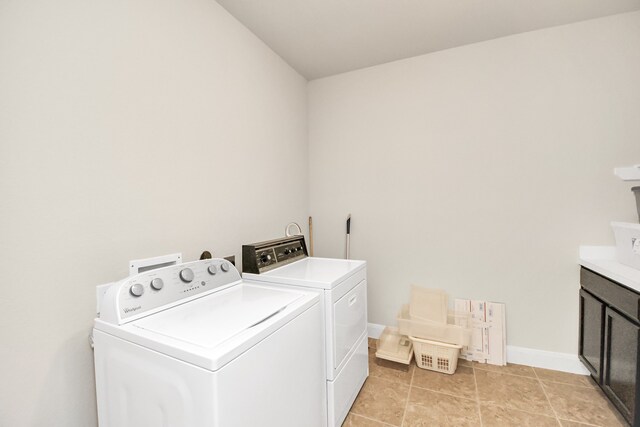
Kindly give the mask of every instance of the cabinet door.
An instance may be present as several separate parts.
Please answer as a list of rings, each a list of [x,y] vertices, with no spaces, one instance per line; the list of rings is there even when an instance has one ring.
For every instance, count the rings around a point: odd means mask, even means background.
[[[579,354],[581,359],[589,370],[596,381],[600,384],[601,380],[603,350],[604,312],[605,308],[604,304],[589,293],[584,290],[580,290],[580,323],[579,346]]]
[[[605,392],[627,420],[633,425],[635,416],[638,352],[640,327],[635,323],[608,306],[606,310],[605,345],[605,365],[602,385]]]

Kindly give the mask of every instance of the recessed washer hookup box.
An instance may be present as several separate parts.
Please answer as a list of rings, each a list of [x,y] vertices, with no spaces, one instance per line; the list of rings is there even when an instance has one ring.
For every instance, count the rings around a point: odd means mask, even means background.
[[[612,222],[611,226],[614,232],[616,243],[616,255],[618,262],[633,268],[640,270],[640,224],[616,222]]]

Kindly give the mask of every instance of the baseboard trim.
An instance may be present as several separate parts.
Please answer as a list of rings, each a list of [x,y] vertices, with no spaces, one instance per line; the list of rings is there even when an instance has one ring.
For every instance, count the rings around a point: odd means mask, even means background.
[[[507,345],[507,359],[509,363],[521,364],[536,367],[584,375],[589,375],[589,372],[579,359],[577,355],[566,353],[553,352],[515,346]]]
[[[378,339],[381,335],[385,327],[384,325],[375,324],[371,323],[368,323],[367,327],[368,331],[368,337],[376,339]]]
[[[507,361],[510,363],[519,364],[536,367],[584,375],[589,375],[589,371],[584,366],[577,355],[565,353],[553,352],[522,347],[507,345]],[[372,323],[368,323],[368,337],[378,339],[386,326]]]

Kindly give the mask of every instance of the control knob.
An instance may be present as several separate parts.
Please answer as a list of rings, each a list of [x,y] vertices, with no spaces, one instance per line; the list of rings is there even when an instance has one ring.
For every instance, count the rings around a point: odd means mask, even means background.
[[[217,273],[217,269],[215,265],[210,265],[207,270],[211,275],[215,275]]]
[[[260,261],[263,263],[266,263],[272,259],[271,255],[265,252],[266,253],[262,253],[260,257]]]
[[[186,268],[182,270],[181,270],[179,274],[181,280],[186,283],[190,283],[194,278],[194,272],[190,268]]]
[[[229,270],[229,264],[225,262],[220,265],[220,269],[224,272],[228,272]]]
[[[133,295],[135,297],[140,297],[144,292],[144,288],[142,284],[138,283],[136,283],[131,286],[129,290],[132,296]]]
[[[162,289],[164,285],[164,283],[162,279],[160,278],[154,278],[151,282],[150,284],[151,288],[158,291]]]

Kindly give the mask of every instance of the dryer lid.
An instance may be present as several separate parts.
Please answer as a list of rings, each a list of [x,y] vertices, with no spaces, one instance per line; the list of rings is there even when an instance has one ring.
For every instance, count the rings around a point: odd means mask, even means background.
[[[303,295],[295,292],[258,287],[247,285],[238,285],[224,291],[206,296],[149,316],[134,322],[132,326],[157,334],[204,348],[213,348],[242,332],[274,316]]]
[[[281,267],[259,274],[243,274],[243,278],[248,278],[259,281],[317,288],[326,289],[332,289],[356,272],[362,270],[366,265],[366,261],[323,258],[313,257],[308,257],[303,259]]]

